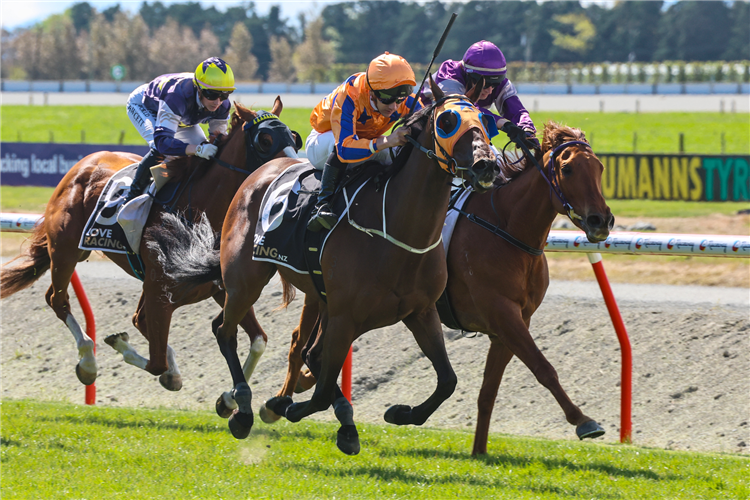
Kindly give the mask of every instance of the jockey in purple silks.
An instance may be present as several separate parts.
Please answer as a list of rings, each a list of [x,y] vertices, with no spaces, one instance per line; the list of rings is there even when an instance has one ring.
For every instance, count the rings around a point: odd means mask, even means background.
[[[433,75],[433,79],[446,94],[464,94],[474,85],[483,82],[483,89],[475,105],[495,118],[498,129],[506,132],[513,142],[525,141],[527,146],[540,147],[536,135],[536,129],[529,115],[517,95],[516,88],[506,76],[506,60],[500,49],[492,43],[482,40],[471,45],[464,55],[462,61],[446,60]],[[432,96],[428,84],[422,90],[422,95],[431,100]],[[492,113],[487,109],[494,104],[499,115]]]

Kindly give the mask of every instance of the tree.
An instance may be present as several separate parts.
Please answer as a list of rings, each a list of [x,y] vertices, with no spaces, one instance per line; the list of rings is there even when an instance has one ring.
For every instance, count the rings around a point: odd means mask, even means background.
[[[563,31],[552,29],[549,31],[553,38],[553,45],[577,54],[581,59],[586,55],[590,48],[593,40],[596,34],[596,29],[585,13],[581,12],[554,16],[554,20],[568,28]]]
[[[80,78],[81,62],[77,52],[75,27],[68,16],[55,16],[49,19],[42,36],[40,51],[40,62],[42,73],[42,78],[48,78],[58,80]]]
[[[750,3],[742,1],[735,1],[732,6],[730,11],[731,29],[723,57],[726,60],[750,60]]]
[[[218,56],[221,52],[219,41],[218,37],[213,32],[208,24],[206,25],[200,33],[199,44],[199,59],[204,60],[210,57]]]
[[[170,18],[167,23],[155,32],[152,38],[150,58],[155,75],[178,72],[193,72],[197,65],[201,62],[199,42],[190,28],[180,26],[175,20]]]
[[[294,66],[297,72],[298,78],[301,81],[323,82],[327,80],[326,75],[328,68],[335,60],[333,47],[331,43],[324,40],[322,36],[323,20],[319,17],[308,24],[305,33],[305,41],[299,45],[293,56]]]
[[[237,80],[248,81],[254,79],[258,68],[258,63],[257,59],[251,52],[253,45],[253,38],[244,23],[237,22],[233,29],[229,44],[223,58],[231,67]]]
[[[270,45],[272,60],[269,72],[269,81],[289,82],[293,81],[295,74],[295,70],[293,62],[293,51],[287,39],[283,37],[271,37],[270,41]]]
[[[151,42],[147,25],[140,16],[136,14],[131,19],[126,12],[118,12],[110,26],[111,32],[111,47],[109,51],[111,65],[120,64],[126,68],[126,77],[130,80],[137,80],[146,81],[157,76],[152,68],[152,63],[149,57],[149,49]]]
[[[81,31],[88,31],[90,28],[90,23],[94,16],[96,11],[88,2],[81,2],[73,5],[68,12],[77,33],[81,34]]]

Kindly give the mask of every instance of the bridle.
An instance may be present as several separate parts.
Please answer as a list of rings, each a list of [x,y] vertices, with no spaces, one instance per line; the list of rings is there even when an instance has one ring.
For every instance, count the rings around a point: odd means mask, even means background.
[[[520,145],[526,155],[539,171],[550,187],[550,192],[555,194],[561,203],[571,221],[575,219],[582,220],[582,217],[577,214],[567,200],[560,186],[559,179],[555,171],[554,164],[555,156],[568,147],[575,145],[582,145],[591,148],[590,143],[583,141],[568,141],[554,148],[548,158],[546,171],[539,164],[525,145]],[[535,248],[519,240],[501,228],[475,215],[454,207],[454,205],[460,196],[462,190],[458,190],[452,197],[449,206],[449,210],[455,210],[472,222],[500,237],[521,250],[533,256],[541,256],[544,250]],[[494,197],[491,197],[491,204],[494,214],[499,218],[494,202]]]

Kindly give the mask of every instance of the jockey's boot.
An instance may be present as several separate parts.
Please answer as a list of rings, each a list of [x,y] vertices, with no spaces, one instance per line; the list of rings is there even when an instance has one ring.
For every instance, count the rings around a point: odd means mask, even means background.
[[[321,185],[317,203],[313,213],[307,225],[307,229],[312,232],[319,232],[322,228],[330,229],[336,224],[338,217],[333,211],[329,204],[335,191],[341,173],[346,167],[339,159],[335,150],[325,163],[321,179]]]
[[[150,168],[158,164],[164,158],[156,150],[151,149],[142,159],[138,166],[129,191],[124,202],[124,204],[141,195],[148,185],[151,179],[151,175]]]

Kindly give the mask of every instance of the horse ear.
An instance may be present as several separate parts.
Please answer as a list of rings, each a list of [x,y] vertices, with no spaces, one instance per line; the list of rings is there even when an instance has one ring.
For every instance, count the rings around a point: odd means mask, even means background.
[[[277,95],[277,96],[274,102],[271,112],[278,117],[281,113],[283,109],[283,104],[280,98],[281,97]]]
[[[246,108],[241,104],[235,101],[234,104],[236,113],[239,115],[242,120],[247,121],[253,121],[255,113],[247,108]]]
[[[430,86],[433,96],[433,101],[437,101],[443,98],[445,94],[435,82],[432,77],[432,75],[429,75],[429,82]]]
[[[484,76],[479,81],[479,82],[470,87],[466,93],[466,97],[473,103],[477,101],[480,95],[483,88],[484,82]]]

